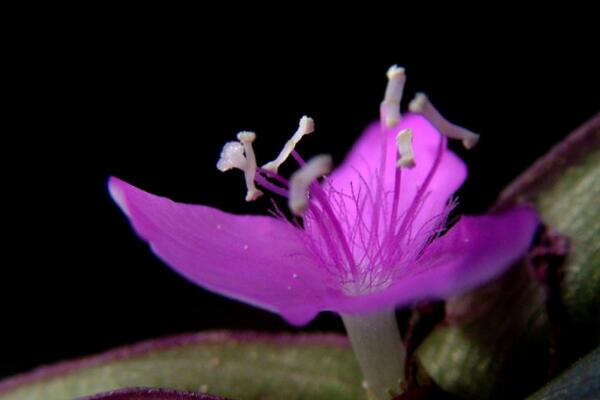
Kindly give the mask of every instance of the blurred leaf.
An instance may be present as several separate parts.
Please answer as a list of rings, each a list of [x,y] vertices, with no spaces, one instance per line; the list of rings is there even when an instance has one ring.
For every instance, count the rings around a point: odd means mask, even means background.
[[[590,354],[580,360],[569,369],[533,395],[526,400],[577,400],[596,399],[600,398],[600,346]]]
[[[470,294],[448,301],[446,308],[446,322],[435,329],[427,338],[418,350],[419,359],[424,369],[442,389],[461,397],[472,399],[494,399],[517,398],[539,386],[545,377],[546,370],[549,324],[544,308],[543,292],[537,283],[531,279],[526,268],[520,267],[512,270],[505,277]]]
[[[494,209],[504,209],[521,202],[534,204],[549,231],[545,233],[551,239],[554,234],[566,236],[570,250],[559,270],[544,271],[557,276],[537,280],[524,263],[515,268],[502,278],[470,293],[450,300],[446,304],[446,322],[432,332],[419,349],[418,353],[422,366],[440,387],[449,392],[468,398],[517,398],[531,392],[544,381],[559,358],[564,362],[596,346],[600,338],[600,216],[597,209],[600,196],[600,113],[538,161],[503,192]],[[558,283],[555,288],[550,284],[554,277]]]
[[[115,350],[93,358],[46,367],[25,375],[0,382],[0,400],[19,399],[37,400],[68,399],[128,387],[158,387],[190,391],[199,391],[234,399],[298,399],[364,399],[360,371],[345,338],[333,335],[285,335],[281,336],[231,333],[207,333],[160,340]]]
[[[518,201],[527,201],[534,204],[543,218],[544,223],[560,234],[569,238],[571,250],[563,268],[563,276],[560,293],[565,310],[571,323],[587,325],[595,331],[596,339],[600,339],[600,217],[599,209],[600,189],[600,113],[576,131],[535,164],[502,193],[499,203],[503,207]]]

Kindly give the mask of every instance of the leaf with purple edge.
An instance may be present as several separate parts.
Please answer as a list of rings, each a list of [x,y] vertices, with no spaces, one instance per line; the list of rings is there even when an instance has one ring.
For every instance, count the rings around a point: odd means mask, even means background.
[[[346,338],[331,334],[293,335],[272,335],[247,333],[216,332],[180,336],[147,342],[115,350],[90,358],[41,368],[30,373],[0,382],[0,400],[46,400],[74,398],[131,387],[149,387],[207,393],[233,399],[287,399],[291,400],[314,399],[364,399],[360,372]]]
[[[228,400],[222,397],[217,397],[210,395],[194,392],[188,392],[164,389],[150,388],[128,388],[119,390],[97,394],[92,396],[82,398],[79,400]]]

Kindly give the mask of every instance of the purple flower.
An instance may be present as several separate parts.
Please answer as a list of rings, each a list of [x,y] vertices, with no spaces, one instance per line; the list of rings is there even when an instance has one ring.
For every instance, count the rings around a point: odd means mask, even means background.
[[[149,243],[154,253],[182,275],[204,288],[280,314],[292,324],[305,324],[322,310],[352,315],[409,305],[421,300],[446,298],[473,288],[500,275],[527,250],[537,224],[537,217],[530,208],[517,208],[499,215],[465,216],[448,229],[447,218],[454,204],[452,197],[468,175],[464,163],[447,148],[447,137],[457,137],[470,146],[475,139],[441,118],[424,98],[418,97],[409,108],[419,112],[400,115],[390,111],[398,106],[397,89],[390,87],[382,107],[382,121],[368,127],[340,166],[327,176],[330,160],[323,156],[305,162],[292,147],[297,140],[290,141],[275,164],[256,169],[252,147],[253,134],[242,133],[239,142],[229,142],[224,149],[219,167],[224,170],[233,167],[244,169],[249,190],[247,200],[252,200],[263,193],[253,185],[290,198],[290,208],[299,217],[287,218],[277,209],[273,216],[235,215],[206,206],[182,204],[146,192],[116,178],[110,178],[109,189],[113,198],[130,220],[137,234]],[[276,173],[277,164],[291,154],[302,168],[289,181]],[[311,120],[304,118],[295,139],[312,130]]]

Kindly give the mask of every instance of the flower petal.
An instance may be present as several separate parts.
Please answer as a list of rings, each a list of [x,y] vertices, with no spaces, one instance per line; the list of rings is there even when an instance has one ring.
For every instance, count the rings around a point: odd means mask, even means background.
[[[207,206],[181,204],[143,191],[116,178],[111,178],[108,183],[111,196],[129,218],[138,235],[148,242],[155,253],[176,271],[195,283],[218,293],[280,314],[293,324],[304,324],[314,317],[322,308],[325,289],[323,285],[324,279],[307,254],[295,228],[291,225],[271,217],[232,215]]]
[[[418,190],[422,186],[434,163],[442,136],[424,117],[407,112],[397,128],[387,131],[386,163],[385,172],[382,177],[384,191],[388,194],[387,201],[391,200],[394,187],[397,149],[395,139],[398,132],[404,129],[411,129],[413,133],[413,144],[416,166],[411,169],[402,168],[399,208],[400,215],[409,208]],[[368,182],[372,192],[376,186],[375,180],[381,178],[375,173],[380,167],[384,135],[381,131],[380,124],[377,122],[370,125],[358,140],[341,166],[334,171],[330,177],[330,182],[335,190],[347,194],[356,193],[362,181]],[[452,152],[444,147],[440,163],[427,188],[426,199],[414,224],[414,229],[418,230],[431,217],[442,213],[450,197],[463,183],[467,174],[466,165]],[[355,201],[347,196],[347,211],[356,210]]]
[[[361,313],[392,306],[406,306],[422,300],[442,299],[462,293],[481,285],[499,276],[524,255],[529,247],[538,224],[538,217],[532,208],[520,207],[502,214],[477,217],[464,217],[445,235],[432,243],[418,266],[412,266],[403,274],[397,276],[392,284],[384,290],[364,296],[339,298],[329,304],[331,310],[344,313]]]

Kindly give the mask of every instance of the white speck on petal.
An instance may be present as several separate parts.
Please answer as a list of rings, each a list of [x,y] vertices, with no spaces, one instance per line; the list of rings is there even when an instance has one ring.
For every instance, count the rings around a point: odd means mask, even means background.
[[[299,276],[295,273],[293,273],[292,277],[294,278],[292,279],[297,279],[298,277]]]
[[[243,250],[247,250],[249,247],[246,243],[243,247]]]
[[[223,227],[219,224],[217,224],[216,227],[217,230],[221,230],[222,228]]]

